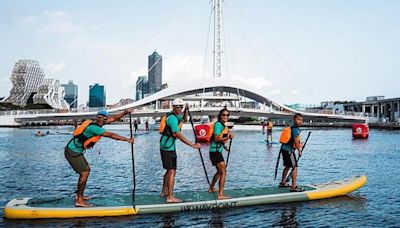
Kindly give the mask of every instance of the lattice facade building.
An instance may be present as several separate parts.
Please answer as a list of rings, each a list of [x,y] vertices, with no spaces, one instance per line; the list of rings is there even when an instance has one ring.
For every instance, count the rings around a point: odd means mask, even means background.
[[[64,88],[60,86],[59,80],[53,79],[45,79],[45,75],[44,71],[40,66],[38,61],[32,60],[19,60],[14,67],[10,78],[13,85],[12,89],[10,91],[10,95],[1,102],[10,103],[23,107],[29,103],[40,104],[47,104],[53,108],[58,109],[69,109],[69,105],[64,99],[65,93]]]
[[[8,97],[1,102],[7,103],[11,103],[15,105],[22,106],[26,106],[28,99],[33,95],[31,94],[37,92],[39,87],[43,80],[45,76],[43,69],[39,66],[39,62],[34,60],[19,60],[15,65],[13,69],[12,74],[10,78],[13,86]]]

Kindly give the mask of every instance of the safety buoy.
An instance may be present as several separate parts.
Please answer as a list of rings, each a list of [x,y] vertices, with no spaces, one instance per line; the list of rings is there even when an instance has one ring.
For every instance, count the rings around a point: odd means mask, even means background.
[[[367,124],[363,123],[354,123],[356,124],[352,124],[352,135],[354,139],[364,139],[368,138],[369,134],[369,128]]]
[[[209,142],[210,140],[208,136],[209,134],[210,128],[209,124],[198,124],[200,125],[196,125],[195,128],[196,137],[198,142]]]

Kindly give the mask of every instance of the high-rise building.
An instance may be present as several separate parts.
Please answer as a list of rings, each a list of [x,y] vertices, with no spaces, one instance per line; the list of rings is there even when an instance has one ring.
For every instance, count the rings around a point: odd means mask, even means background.
[[[12,73],[10,78],[13,85],[9,96],[1,102],[7,103],[11,103],[18,106],[26,106],[29,99],[32,99],[33,96],[37,91],[45,76],[45,74],[43,70],[40,66],[38,61],[32,60],[19,60],[14,66]]]
[[[155,50],[152,55],[148,56],[148,70],[149,78],[148,76],[149,93],[152,94],[157,92],[161,90],[162,88],[162,57],[163,56],[159,55]]]
[[[64,98],[71,108],[77,108],[78,104],[78,85],[74,84],[72,80],[71,80],[67,83],[69,84],[62,84],[62,88],[63,86],[65,91],[65,96]]]
[[[89,88],[89,102],[88,106],[91,107],[106,107],[106,93],[105,88],[103,85],[99,85],[98,83],[93,84],[95,85],[90,85]]]
[[[136,82],[136,100],[139,100],[145,97],[145,95],[149,93],[148,81],[147,76],[139,76]]]

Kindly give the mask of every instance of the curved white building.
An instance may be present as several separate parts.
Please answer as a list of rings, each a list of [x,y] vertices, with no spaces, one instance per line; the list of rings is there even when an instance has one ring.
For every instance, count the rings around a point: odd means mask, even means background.
[[[55,79],[44,79],[42,83],[39,87],[38,92],[33,96],[33,100],[35,104],[47,104],[53,108],[56,109],[69,109],[69,107],[68,103],[64,100],[65,92],[64,88],[60,86],[60,84],[59,80]]]

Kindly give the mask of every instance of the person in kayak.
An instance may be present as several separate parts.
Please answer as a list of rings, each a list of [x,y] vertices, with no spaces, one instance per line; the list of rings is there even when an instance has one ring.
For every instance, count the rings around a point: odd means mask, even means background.
[[[75,207],[89,207],[93,206],[85,201],[88,200],[92,197],[84,196],[84,192],[89,174],[91,169],[89,164],[84,155],[87,149],[92,148],[97,141],[99,141],[102,136],[114,139],[115,140],[125,141],[129,143],[134,143],[134,138],[127,138],[111,132],[105,131],[102,127],[106,124],[111,123],[120,119],[124,116],[132,112],[132,108],[110,117],[107,111],[103,110],[98,112],[95,120],[86,120],[74,130],[74,136],[67,144],[65,148],[65,157],[75,172],[79,174],[76,197],[75,198]]]
[[[234,135],[230,133],[228,127],[224,124],[229,120],[230,112],[225,108],[219,112],[218,121],[214,123],[213,128],[209,130],[214,132],[211,133],[210,142],[211,140],[209,152],[211,163],[216,167],[217,171],[213,178],[212,183],[207,192],[212,192],[216,191],[214,187],[217,181],[219,181],[218,198],[219,200],[224,199],[229,199],[230,197],[223,194],[225,181],[226,177],[226,167],[222,152],[223,152],[226,142],[233,139]]]
[[[185,107],[184,113],[182,116],[181,114],[184,104],[183,100],[178,98],[173,100],[172,103],[173,108],[172,111],[162,118],[160,124],[160,131],[161,135],[160,142],[160,151],[163,168],[166,169],[163,180],[162,190],[160,194],[161,197],[166,197],[166,201],[169,203],[178,203],[183,201],[173,196],[174,184],[177,166],[176,143],[176,139],[178,139],[184,143],[192,147],[197,149],[202,146],[198,143],[193,143],[186,138],[181,132],[183,121],[188,121],[188,106]]]
[[[297,187],[297,172],[298,168],[297,168],[295,151],[297,150],[299,158],[302,154],[302,144],[300,140],[300,134],[301,132],[299,128],[303,124],[303,119],[302,114],[298,113],[294,115],[294,121],[293,125],[284,129],[281,136],[280,141],[282,143],[280,151],[281,155],[282,153],[284,169],[283,168],[282,178],[279,187],[287,187],[291,186],[286,182],[286,177],[290,169],[292,169],[292,177],[291,192],[300,192],[304,190]]]

